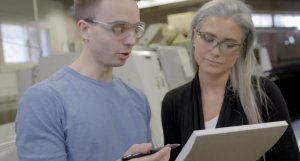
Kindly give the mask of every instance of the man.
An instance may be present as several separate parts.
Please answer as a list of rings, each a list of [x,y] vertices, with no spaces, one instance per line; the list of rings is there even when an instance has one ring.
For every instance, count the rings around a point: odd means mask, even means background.
[[[75,13],[80,33],[85,42],[83,50],[79,58],[74,62],[51,76],[46,80],[31,87],[22,97],[20,101],[16,121],[16,129],[17,137],[16,144],[20,161],[50,160],[61,161],[111,161],[119,159],[124,155],[140,152],[147,153],[152,147],[151,132],[149,127],[151,114],[147,99],[142,91],[124,82],[112,74],[113,67],[123,66],[130,54],[132,48],[136,43],[136,38],[143,32],[144,24],[140,22],[138,6],[134,0],[75,0]],[[169,160],[170,148],[165,148],[150,156],[135,159],[131,161],[162,160]]]

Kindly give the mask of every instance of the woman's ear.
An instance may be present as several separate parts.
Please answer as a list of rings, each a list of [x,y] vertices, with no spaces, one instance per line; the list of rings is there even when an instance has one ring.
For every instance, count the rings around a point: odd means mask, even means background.
[[[79,20],[77,24],[77,26],[79,30],[80,34],[84,40],[89,40],[89,33],[88,31],[90,27],[90,24],[87,22],[83,20]]]
[[[244,46],[241,50],[241,52],[242,52],[246,53],[248,49],[248,40],[244,42]]]
[[[245,52],[247,52],[248,48],[249,38],[249,33],[246,39],[243,44],[244,44],[244,46],[242,50],[240,51]]]
[[[197,35],[195,28],[193,31],[193,44],[195,44],[196,43]]]

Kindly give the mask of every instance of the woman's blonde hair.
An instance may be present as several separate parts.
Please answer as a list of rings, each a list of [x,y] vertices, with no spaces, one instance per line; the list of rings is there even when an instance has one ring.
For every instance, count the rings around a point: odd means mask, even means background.
[[[255,68],[257,61],[254,54],[253,49],[253,45],[256,38],[256,32],[251,17],[252,11],[251,6],[247,5],[241,0],[212,0],[201,7],[198,11],[192,22],[189,34],[190,46],[190,56],[192,65],[195,73],[198,71],[199,66],[196,61],[194,55],[193,39],[194,37],[194,29],[199,29],[203,20],[211,16],[217,15],[225,18],[232,19],[236,21],[240,27],[243,33],[243,39],[246,43],[239,57],[234,65],[230,70],[230,78],[229,85],[236,95],[240,100],[242,106],[249,123],[250,124],[263,123],[262,112],[258,105],[262,105],[267,107],[267,101],[268,99],[265,93],[261,88],[260,82],[261,83],[259,75],[253,76]],[[266,109],[268,115],[268,110]]]

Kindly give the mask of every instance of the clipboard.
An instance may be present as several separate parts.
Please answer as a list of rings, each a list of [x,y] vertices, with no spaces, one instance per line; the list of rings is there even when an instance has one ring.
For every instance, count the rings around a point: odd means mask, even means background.
[[[176,161],[195,161],[199,160],[204,161],[256,161],[268,151],[278,141],[285,131],[287,129],[288,125],[286,121],[280,121],[278,122],[274,122],[257,124],[238,126],[220,128],[214,129],[200,130],[194,131],[180,153],[176,159]]]

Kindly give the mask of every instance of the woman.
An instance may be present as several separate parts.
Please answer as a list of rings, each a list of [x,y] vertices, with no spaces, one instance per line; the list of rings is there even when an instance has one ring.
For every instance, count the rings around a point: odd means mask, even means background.
[[[288,111],[284,100],[277,86],[269,79],[258,76],[254,76],[254,68],[256,63],[256,59],[253,52],[253,44],[256,37],[256,32],[251,17],[252,12],[249,6],[238,0],[214,0],[207,3],[199,9],[192,23],[189,35],[190,41],[190,53],[193,68],[196,73],[195,78],[189,83],[168,92],[163,100],[162,109],[162,119],[164,134],[165,144],[180,143],[182,147],[171,151],[171,160],[175,160],[181,149],[185,144],[194,130],[225,127],[260,123],[285,120],[290,125],[281,138],[265,155],[266,161],[300,161],[299,150],[291,124]]]

